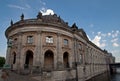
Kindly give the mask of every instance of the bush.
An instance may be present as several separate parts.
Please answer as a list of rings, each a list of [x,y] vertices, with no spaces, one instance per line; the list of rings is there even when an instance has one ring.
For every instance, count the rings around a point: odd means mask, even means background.
[[[2,68],[5,63],[5,58],[4,57],[0,57],[0,68],[1,66]]]

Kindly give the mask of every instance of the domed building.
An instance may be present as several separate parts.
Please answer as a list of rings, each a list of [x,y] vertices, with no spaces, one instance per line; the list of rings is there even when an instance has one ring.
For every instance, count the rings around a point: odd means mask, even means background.
[[[7,29],[5,33],[7,40],[8,45],[7,49],[6,60],[6,64],[7,64],[11,65],[11,69],[16,71],[23,72],[26,70],[32,71],[33,73],[35,72],[39,72],[41,73],[41,77],[44,78],[48,79],[51,81],[63,81],[67,80],[76,81],[76,79],[80,81],[88,80],[89,79],[94,76],[109,70],[108,65],[110,63],[114,62],[114,57],[109,55],[106,51],[101,49],[94,44],[87,38],[86,34],[83,29],[79,29],[76,25],[75,23],[71,26],[67,25],[69,24],[63,20],[58,16],[56,14],[52,15],[47,15],[43,16],[42,13],[38,13],[37,18],[33,19],[24,19],[24,15],[22,13],[21,18],[21,20],[15,23],[14,24],[11,20],[11,24]],[[40,80],[43,81],[45,80]]]

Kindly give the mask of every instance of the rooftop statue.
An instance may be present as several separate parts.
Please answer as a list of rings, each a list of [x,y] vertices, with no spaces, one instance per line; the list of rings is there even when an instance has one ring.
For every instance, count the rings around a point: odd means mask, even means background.
[[[37,16],[37,19],[42,19],[42,13],[40,11]]]
[[[21,19],[23,22],[24,18],[24,14],[21,15]]]

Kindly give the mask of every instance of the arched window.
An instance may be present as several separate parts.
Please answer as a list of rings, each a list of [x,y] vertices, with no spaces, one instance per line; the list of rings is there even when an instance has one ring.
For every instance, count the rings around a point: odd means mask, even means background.
[[[64,66],[65,68],[69,68],[69,55],[66,51],[63,55],[63,60]]]

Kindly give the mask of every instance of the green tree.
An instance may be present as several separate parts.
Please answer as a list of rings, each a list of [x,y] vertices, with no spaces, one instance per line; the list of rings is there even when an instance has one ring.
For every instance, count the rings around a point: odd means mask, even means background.
[[[1,66],[2,68],[5,63],[5,58],[4,57],[0,57],[0,68]]]

